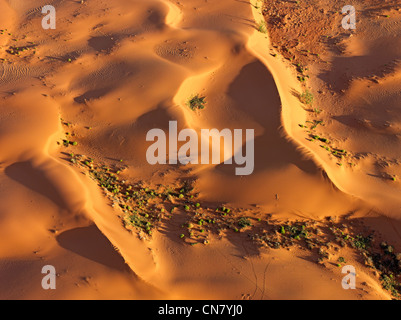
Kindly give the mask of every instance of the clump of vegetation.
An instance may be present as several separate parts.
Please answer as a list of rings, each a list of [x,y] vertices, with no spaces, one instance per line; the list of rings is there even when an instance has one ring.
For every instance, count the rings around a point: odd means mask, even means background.
[[[259,9],[260,7],[259,8],[259,3],[258,2],[260,1],[256,0],[255,4],[250,3],[252,4],[250,5],[253,5],[255,9]]]
[[[339,263],[346,263],[345,258],[343,257],[339,257],[338,260]]]
[[[247,226],[252,226],[252,225],[251,221],[247,218],[246,217],[242,217],[238,220],[238,224],[241,229],[244,228],[249,227]]]
[[[267,26],[265,21],[262,20],[258,22],[257,25],[257,30],[262,33],[265,34],[267,33]]]
[[[190,98],[190,99],[187,104],[192,111],[201,110],[205,108],[206,101],[204,100],[207,98],[203,97],[199,96],[200,95],[195,95],[194,97]]]
[[[316,115],[318,115],[324,111],[318,108],[314,108],[314,110],[313,110]]]
[[[324,122],[321,120],[315,120],[311,121],[306,121],[307,125],[299,124],[299,127],[305,129],[309,136],[310,137],[305,139],[312,142],[319,141],[325,144],[320,145],[320,147],[328,151],[330,154],[339,159],[342,160],[346,157],[350,155],[349,154],[346,150],[340,148],[332,147],[333,143],[329,139],[322,137],[315,133],[318,126],[325,126]],[[344,165],[342,163],[338,163],[339,167]],[[352,166],[352,163],[349,164]]]
[[[365,237],[361,235],[357,235],[353,240],[351,245],[355,248],[365,250],[369,248],[372,240],[372,236]]]
[[[329,143],[329,140],[327,138],[323,138],[317,135],[311,135],[311,138],[314,140],[318,140],[324,143]]]
[[[6,48],[4,48],[6,53],[13,56],[18,57],[22,57],[27,56],[26,53],[30,53],[30,51],[33,55],[36,54],[37,45],[33,42],[29,42],[23,41],[25,43],[23,44],[17,44],[20,43],[27,38],[27,36],[23,35],[20,39],[16,38],[12,33],[8,32],[7,31],[6,33],[7,29],[1,29],[0,31],[0,35],[5,35],[12,38],[9,39],[15,43],[15,44]],[[0,61],[2,63],[9,62],[12,62],[7,59],[1,58]],[[0,47],[1,50],[4,47]]]
[[[227,214],[231,212],[231,209],[225,207],[221,207],[219,210],[223,212],[223,214]]]
[[[305,225],[300,225],[294,224],[296,225],[292,225],[288,226],[288,230],[292,238],[299,240],[303,238],[308,238],[308,233]]]
[[[31,50],[35,50],[36,48],[35,46],[31,45],[29,46],[20,46],[22,47],[13,46],[9,47],[9,49],[5,51],[11,55],[15,55],[17,56],[21,55],[21,53],[27,52]]]
[[[312,105],[314,101],[314,97],[312,93],[308,90],[307,90],[301,94],[300,97],[300,101],[304,104],[308,105]]]
[[[309,121],[308,122],[312,123],[312,125],[310,129],[313,130],[315,129],[320,125],[324,126],[324,124],[322,120],[314,120],[313,122]]]
[[[103,190],[111,202],[113,207],[119,207],[123,213],[122,217],[125,227],[132,231],[137,231],[141,238],[143,234],[151,236],[153,230],[158,228],[162,221],[170,219],[178,203],[181,203],[183,208],[188,211],[197,206],[190,201],[195,197],[192,193],[193,188],[191,187],[189,182],[184,183],[182,187],[175,189],[159,185],[157,189],[144,186],[142,182],[131,184],[124,180],[120,180],[119,176],[126,168],[126,166],[118,165],[109,166],[95,163],[94,159],[81,155],[70,153],[70,162],[83,168],[88,171],[89,175]],[[170,211],[170,214],[166,213],[167,207]]]
[[[319,252],[319,257],[318,261],[323,263],[324,259],[329,259],[329,253],[325,250],[322,248],[320,248],[318,254]]]
[[[380,278],[382,285],[382,287],[386,290],[390,291],[394,297],[398,298],[400,297],[401,287],[400,283],[398,283],[395,279],[393,274],[382,274]]]
[[[309,76],[310,75],[305,74],[305,70],[306,71],[309,69],[298,63],[293,65],[297,66],[296,67],[296,71],[300,74],[297,77],[297,79],[301,82],[305,82]]]

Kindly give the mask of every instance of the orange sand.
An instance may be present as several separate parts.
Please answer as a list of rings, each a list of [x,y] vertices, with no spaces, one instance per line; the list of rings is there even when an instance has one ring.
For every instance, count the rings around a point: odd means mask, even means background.
[[[57,30],[41,29],[41,1],[1,1],[0,28],[7,28],[12,36],[0,35],[1,58],[7,57],[9,63],[0,64],[0,281],[0,299],[386,299],[391,298],[370,271],[356,259],[350,262],[358,266],[358,283],[367,282],[355,290],[343,290],[341,286],[342,273],[338,267],[317,265],[301,249],[257,251],[245,233],[213,238],[209,246],[187,246],[177,237],[183,219],[179,216],[149,241],[141,240],[122,226],[119,209],[113,209],[94,181],[66,161],[66,152],[86,154],[99,161],[117,161],[122,158],[128,167],[124,178],[155,182],[166,181],[173,182],[184,173],[159,166],[152,167],[146,161],[146,132],[153,128],[168,129],[168,120],[178,120],[179,129],[226,128],[255,128],[255,172],[250,176],[234,176],[235,165],[189,165],[186,175],[197,180],[196,185],[201,200],[272,214],[279,219],[339,217],[353,212],[376,226],[391,239],[400,243],[396,222],[382,216],[398,220],[400,207],[399,184],[379,180],[367,174],[377,168],[374,155],[363,158],[354,169],[340,168],[316,145],[307,144],[303,130],[297,125],[307,120],[307,113],[294,93],[303,91],[291,66],[282,59],[268,54],[271,47],[268,35],[257,31],[255,26],[264,16],[247,1],[223,0],[186,0],[182,2],[163,0],[134,0],[54,2],[57,12]],[[359,117],[369,134],[350,129],[344,133],[345,147],[357,151],[367,150],[388,158],[399,159],[399,124],[397,119],[388,129],[378,128],[373,120],[367,120],[373,109],[358,108]],[[399,71],[367,89],[364,80],[354,82],[347,93],[349,104],[357,105],[369,102],[376,111],[396,103],[395,92],[399,92]],[[13,44],[12,37],[23,39],[37,43],[36,55],[23,58],[7,55],[3,49]],[[55,266],[58,273],[56,291],[46,291],[41,288],[41,268],[47,264]],[[355,36],[348,44],[348,57],[366,55],[374,46],[363,37]],[[62,140],[66,129],[60,123],[60,118],[71,123],[79,145],[68,151],[55,142]],[[207,108],[194,113],[184,104],[194,92],[207,96]],[[344,125],[336,123],[326,129],[334,133],[344,130]],[[390,37],[379,46],[390,46]],[[394,92],[382,99],[382,92]],[[386,114],[396,116],[396,108]],[[332,68],[342,67],[339,60]],[[400,171],[396,163],[393,172]]]

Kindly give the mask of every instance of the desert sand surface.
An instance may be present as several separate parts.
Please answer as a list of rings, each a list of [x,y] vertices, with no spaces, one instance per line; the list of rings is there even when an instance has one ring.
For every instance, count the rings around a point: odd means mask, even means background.
[[[187,0],[86,0],[80,1],[0,0],[0,246],[0,299],[352,299],[398,299],[401,265],[400,180],[400,44],[400,1],[357,1],[358,29],[345,31],[341,26],[343,1],[297,1]],[[145,156],[151,143],[145,138],[149,130],[157,128],[168,131],[170,121],[177,121],[179,131],[188,127],[200,133],[202,129],[255,129],[255,161],[252,175],[236,176],[236,164],[219,164],[150,165]],[[41,270],[46,264],[56,267],[57,289],[43,290]],[[57,29],[42,29],[42,6],[53,5],[57,13]],[[341,283],[345,264],[356,267],[356,289],[344,290]],[[205,109],[192,111],[186,104],[193,95],[205,96]],[[302,94],[310,90],[314,102],[305,102]]]

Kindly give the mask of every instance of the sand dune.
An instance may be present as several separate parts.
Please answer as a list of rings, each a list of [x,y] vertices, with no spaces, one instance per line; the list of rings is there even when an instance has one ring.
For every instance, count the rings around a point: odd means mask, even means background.
[[[366,74],[358,73],[345,92],[326,113],[338,121],[324,128],[327,135],[343,142],[340,146],[361,155],[356,168],[340,168],[318,146],[307,142],[301,125],[310,117],[298,97],[304,90],[288,61],[271,54],[272,43],[267,33],[257,31],[262,11],[247,1],[224,0],[220,1],[188,0],[184,3],[164,0],[116,0],[109,3],[94,1],[72,2],[52,1],[57,10],[57,30],[42,30],[41,25],[43,1],[27,1],[1,1],[1,28],[7,30],[0,38],[2,64],[0,68],[0,151],[0,265],[1,299],[385,299],[392,297],[351,248],[333,250],[332,259],[344,253],[349,263],[358,265],[359,289],[344,291],[341,286],[342,274],[335,261],[317,264],[317,256],[298,246],[278,249],[262,248],[255,245],[249,230],[238,232],[227,230],[217,233],[206,231],[209,245],[190,246],[180,239],[190,214],[181,208],[161,223],[157,231],[145,239],[124,227],[124,211],[118,198],[99,187],[87,167],[70,162],[78,153],[110,168],[121,168],[120,179],[133,184],[143,180],[147,186],[169,185],[177,189],[182,181],[193,181],[201,206],[232,208],[236,218],[244,214],[252,218],[261,234],[268,213],[276,221],[315,221],[328,229],[326,217],[331,216],[339,223],[344,217],[357,219],[383,233],[397,246],[399,241],[397,222],[385,219],[382,215],[398,220],[399,201],[399,182],[376,179],[384,173],[398,176],[399,125],[396,106],[377,119],[370,107],[396,105],[400,72],[397,68],[367,88]],[[235,165],[148,165],[146,133],[155,127],[168,131],[169,121],[178,121],[178,130],[189,128],[199,133],[204,128],[255,129],[255,170],[251,176],[235,176]],[[369,41],[362,37],[346,44],[349,51],[346,61],[333,61],[333,70],[337,64],[353,66],[356,55],[363,59],[381,45],[376,38]],[[58,273],[56,291],[46,291],[41,288],[41,267],[54,264]],[[206,109],[194,112],[186,105],[188,98],[196,94],[206,97]],[[14,43],[30,49],[18,56],[6,53]],[[342,76],[333,71],[331,83]],[[351,105],[357,115],[343,111]],[[312,84],[321,85],[317,76]]]
[[[399,5],[397,1],[386,4],[376,1],[369,1],[357,5],[358,23],[356,31],[344,32],[336,26],[341,23],[342,16],[338,14],[339,4],[326,2],[326,10],[309,9],[308,15],[327,15],[322,22],[312,21],[305,42],[309,47],[302,43],[292,48],[292,52],[296,51],[294,60],[302,60],[304,56],[315,56],[310,62],[311,86],[316,97],[314,108],[324,112],[307,120],[319,118],[325,125],[323,134],[339,148],[348,151],[351,156],[339,171],[338,164],[319,144],[312,144],[305,141],[305,135],[300,129],[294,136],[298,142],[315,154],[329,176],[338,188],[347,193],[363,199],[380,212],[398,220],[400,204],[397,195],[399,191],[398,184],[393,181],[397,179],[399,169],[396,148],[398,142],[397,107],[395,102],[399,93],[396,87],[399,70],[399,49],[392,44],[398,41],[398,33]],[[285,24],[285,28],[290,28],[304,18],[297,13],[293,21]],[[300,30],[289,29],[281,32],[290,35],[290,39]],[[321,51],[322,42],[328,44],[328,51]],[[315,43],[310,42],[310,33],[314,33]],[[317,60],[313,50],[321,50]],[[324,25],[324,31],[313,31]],[[279,6],[273,10],[285,9]],[[294,126],[302,122],[298,119]],[[330,20],[336,23],[327,25]],[[301,51],[310,53],[301,55]]]

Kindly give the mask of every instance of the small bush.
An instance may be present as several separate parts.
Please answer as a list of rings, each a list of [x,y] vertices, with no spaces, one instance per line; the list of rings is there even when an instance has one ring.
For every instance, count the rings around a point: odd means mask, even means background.
[[[244,228],[248,226],[252,226],[252,224],[250,220],[244,217],[243,217],[238,220],[238,224],[240,228]]]
[[[313,94],[309,91],[308,90],[306,91],[300,95],[300,101],[304,104],[308,105],[312,105],[314,100],[314,98]]]
[[[267,34],[267,29],[266,22],[262,20],[257,24],[257,30],[260,32],[265,34],[266,32]]]
[[[198,95],[197,95],[193,97],[187,103],[189,107],[192,111],[201,110],[205,108],[206,101],[204,100],[206,99],[205,97],[201,97]]]

